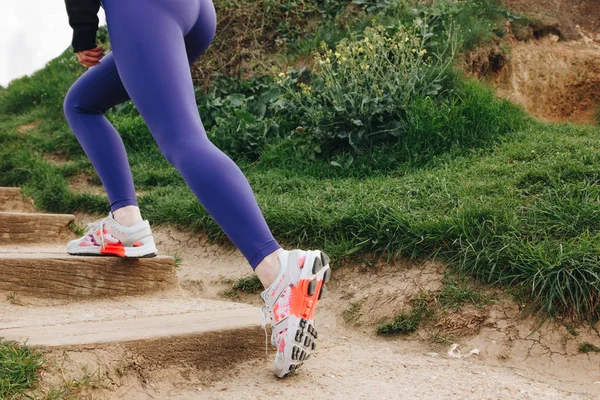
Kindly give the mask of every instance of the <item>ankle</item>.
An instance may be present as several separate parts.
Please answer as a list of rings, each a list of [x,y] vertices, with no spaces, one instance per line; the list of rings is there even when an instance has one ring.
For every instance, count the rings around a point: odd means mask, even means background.
[[[277,277],[280,271],[281,265],[278,257],[278,253],[283,249],[278,249],[270,254],[262,260],[255,269],[255,272],[266,290],[269,286],[273,283]]]
[[[134,226],[137,222],[142,221],[141,213],[140,212],[139,207],[135,206],[126,206],[118,209],[112,212],[114,220],[121,225],[127,227]]]

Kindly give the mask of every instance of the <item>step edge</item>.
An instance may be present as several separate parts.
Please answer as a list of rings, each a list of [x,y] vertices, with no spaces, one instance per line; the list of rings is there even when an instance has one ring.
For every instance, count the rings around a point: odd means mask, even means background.
[[[71,214],[44,213],[32,212],[20,212],[12,211],[14,212],[6,211],[0,211],[0,217],[3,216],[35,216],[39,217],[40,216],[58,218],[75,220],[75,215]]]
[[[73,340],[66,342],[48,340],[48,335],[55,331],[58,338],[62,337],[59,332],[65,328],[81,326],[88,326],[90,330],[108,322],[125,322],[123,329],[129,328],[133,325],[145,330],[144,326],[140,327],[139,323],[153,319],[160,323],[161,320],[167,320],[175,314],[125,319],[121,319],[106,321],[77,322],[68,324],[47,325],[35,326],[30,329],[23,327],[18,328],[0,329],[0,336],[6,339],[41,347],[50,348],[86,345],[88,346],[115,343],[123,343],[166,338],[205,334],[213,332],[220,332],[243,329],[254,329],[261,326],[259,315],[260,309],[256,307],[244,308],[224,310],[203,311],[194,314],[208,316],[199,320],[193,320],[188,329],[184,329],[179,332],[171,332],[144,334],[135,335],[135,330],[129,330],[125,335],[102,339],[85,339],[86,335],[81,336],[78,340]],[[216,323],[209,317],[217,315],[217,326],[212,329],[191,329],[194,323],[199,324]],[[186,313],[179,315],[185,322],[189,322],[190,315],[195,313]],[[32,330],[39,337],[29,338],[26,330]],[[231,317],[243,319],[238,323],[231,323]],[[44,331],[44,335],[40,335],[40,331]]]

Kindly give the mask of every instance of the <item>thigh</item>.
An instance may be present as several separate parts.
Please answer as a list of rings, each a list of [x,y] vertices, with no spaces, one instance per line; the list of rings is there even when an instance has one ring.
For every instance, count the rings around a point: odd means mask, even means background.
[[[101,60],[100,64],[90,68],[75,82],[69,91],[68,98],[70,103],[76,107],[88,112],[99,113],[104,113],[109,109],[114,106],[130,99],[130,98],[120,78],[112,52],[110,52]]]
[[[184,36],[185,32],[191,31],[195,19],[190,23],[187,15],[178,16],[165,10],[164,4],[133,0],[118,1],[114,0],[112,4],[105,0],[108,27],[116,65],[124,86],[145,121],[158,144],[162,149],[177,147],[193,134],[200,132],[201,122],[199,117]],[[131,9],[135,3],[140,6]]]

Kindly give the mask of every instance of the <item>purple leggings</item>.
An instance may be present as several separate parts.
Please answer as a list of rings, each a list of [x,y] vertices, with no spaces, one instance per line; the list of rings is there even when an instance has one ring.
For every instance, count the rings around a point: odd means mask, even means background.
[[[89,69],[71,86],[64,103],[65,114],[69,124],[104,185],[113,211],[128,205],[137,205],[133,181],[124,146],[120,136],[103,114],[110,108],[131,98],[165,157],[179,172],[198,199],[254,268],[270,253],[280,248],[270,231],[258,206],[250,185],[237,165],[209,141],[199,115],[189,66],[208,48],[216,29],[216,14],[211,0],[104,0],[103,5],[106,13],[112,51],[103,58],[100,64]]]

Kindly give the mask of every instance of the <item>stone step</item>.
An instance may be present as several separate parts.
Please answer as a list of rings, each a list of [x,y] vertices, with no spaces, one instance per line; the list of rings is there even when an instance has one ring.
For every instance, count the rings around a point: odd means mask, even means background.
[[[161,298],[122,298],[117,301],[110,300],[90,301],[84,303],[50,307],[23,307],[0,302],[0,337],[10,340],[47,347],[84,345],[88,347],[95,344],[140,341],[188,336],[205,336],[217,348],[223,344],[221,332],[232,332],[237,339],[237,346],[243,346],[249,335],[255,337],[251,342],[264,344],[264,338],[260,331],[262,316],[260,308],[239,303],[169,296]],[[264,347],[258,346],[264,352]]]
[[[74,215],[64,214],[45,214],[31,213],[9,212],[0,212],[0,245],[15,244],[63,243],[66,244],[69,240],[77,238],[68,225],[75,220]]]
[[[0,212],[35,212],[33,202],[24,199],[21,193],[20,188],[16,187],[0,187]]]
[[[173,257],[163,256],[140,259],[125,259],[117,257],[93,257],[73,256],[67,255],[61,247],[51,249],[21,246],[0,246],[0,291],[28,297],[79,300],[84,299],[145,294],[179,289]]]

